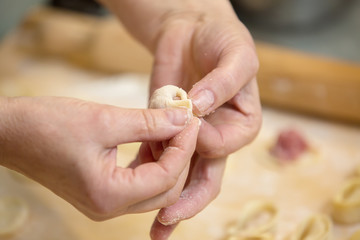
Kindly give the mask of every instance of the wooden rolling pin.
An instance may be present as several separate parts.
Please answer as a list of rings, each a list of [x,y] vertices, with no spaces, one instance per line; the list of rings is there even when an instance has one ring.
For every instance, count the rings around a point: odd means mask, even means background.
[[[263,103],[288,109],[295,110],[325,117],[332,119],[343,120],[354,123],[360,124],[360,64],[345,62],[337,60],[333,60],[320,57],[262,43],[257,43],[258,54],[260,61],[260,69],[258,77],[261,99]]]
[[[28,14],[20,27],[18,40],[19,47],[36,54],[56,56],[64,58],[78,65],[110,73],[125,72],[123,71],[150,73],[152,64],[152,56],[147,50],[130,36],[118,20],[111,16],[105,17],[101,17],[84,14],[47,7],[43,7],[35,9]]]
[[[257,48],[260,61],[260,67],[258,78],[262,103],[270,105],[313,114],[333,119],[345,120],[349,122],[360,124],[360,64],[327,59],[268,44],[257,42]],[[40,8],[30,13],[25,20],[20,29],[19,45],[23,48],[38,53],[63,57],[77,64],[108,72],[121,72],[125,71],[150,73],[152,62],[152,58],[148,51],[139,44],[129,35],[115,18],[111,17],[104,18],[48,8]]]

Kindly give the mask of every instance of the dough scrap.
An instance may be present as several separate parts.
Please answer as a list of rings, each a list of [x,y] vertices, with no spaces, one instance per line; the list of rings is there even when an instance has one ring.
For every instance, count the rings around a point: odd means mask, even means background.
[[[275,238],[272,235],[268,234],[260,234],[262,235],[252,236],[229,236],[223,240],[272,240]]]
[[[26,221],[28,217],[28,205],[21,199],[17,197],[8,196],[0,197],[0,237],[14,234],[19,228],[23,226]]]
[[[317,214],[310,217],[303,222],[298,226],[294,232],[288,239],[291,240],[330,240],[332,236],[332,223],[329,217],[325,215],[321,214]]]
[[[269,240],[274,238],[270,232],[274,228],[278,213],[277,208],[270,202],[262,200],[255,200],[246,204],[242,209],[239,218],[234,222],[229,225],[227,229],[227,240],[233,239],[240,240]]]
[[[359,240],[360,238],[360,230],[359,230],[354,233],[353,234],[350,238],[349,240]]]
[[[337,195],[333,198],[332,205],[333,209],[332,214],[334,221],[345,224],[349,224],[356,223],[360,222],[360,177],[350,179],[345,182],[343,186]]]
[[[154,91],[154,92],[150,99],[149,104],[149,108],[153,108],[157,109],[159,108],[163,108],[182,107],[188,109],[192,114],[192,102],[188,97],[186,92],[182,89],[176,86],[172,85],[166,85]]]

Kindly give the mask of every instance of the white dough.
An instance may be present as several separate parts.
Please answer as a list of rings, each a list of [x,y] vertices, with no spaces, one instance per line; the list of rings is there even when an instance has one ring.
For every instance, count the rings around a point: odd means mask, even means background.
[[[272,230],[274,229],[277,219],[278,211],[276,207],[270,202],[263,200],[253,200],[244,205],[237,220],[229,225],[227,229],[228,240],[236,239],[237,240],[250,239],[269,240],[274,239],[272,235]]]
[[[298,226],[295,231],[290,237],[289,240],[328,240],[332,239],[332,223],[328,216],[321,214],[316,214],[307,219]]]
[[[182,89],[176,86],[172,85],[166,85],[154,91],[149,103],[149,108],[156,108],[154,109],[163,108],[181,107],[186,108],[191,112],[192,112],[192,101],[187,97],[187,93]]]

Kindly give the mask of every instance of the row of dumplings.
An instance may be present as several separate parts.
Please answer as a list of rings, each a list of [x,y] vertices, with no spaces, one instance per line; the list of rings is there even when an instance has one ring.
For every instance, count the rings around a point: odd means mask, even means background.
[[[315,214],[311,216],[298,225],[294,231],[290,235],[286,237],[286,240],[329,240],[333,239],[333,235],[332,230],[333,226],[333,222],[344,224],[353,224],[360,223],[360,167],[358,167],[356,176],[345,181],[342,187],[332,200],[332,204],[331,218],[324,214]],[[237,220],[231,223],[227,226],[224,240],[271,240],[275,239],[274,229],[278,218],[278,211],[275,205],[269,201],[261,200],[251,201],[244,205]],[[349,240],[360,240],[360,229],[349,238]]]

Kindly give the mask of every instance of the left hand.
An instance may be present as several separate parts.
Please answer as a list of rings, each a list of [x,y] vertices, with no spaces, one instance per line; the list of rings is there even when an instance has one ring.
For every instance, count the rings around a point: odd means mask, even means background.
[[[151,231],[152,239],[166,239],[179,221],[190,218],[199,212],[211,201],[215,198],[220,190],[221,182],[225,166],[225,160],[227,155],[241,148],[255,137],[261,124],[261,110],[255,76],[258,68],[258,64],[252,39],[244,26],[236,19],[225,19],[188,12],[170,14],[165,22],[163,30],[159,36],[155,53],[155,60],[151,84],[151,92],[164,85],[171,84],[181,87],[189,92],[189,97],[193,100],[195,114],[203,117],[197,143],[197,154],[193,156],[191,172],[189,175],[187,185],[177,203],[160,211]]]

